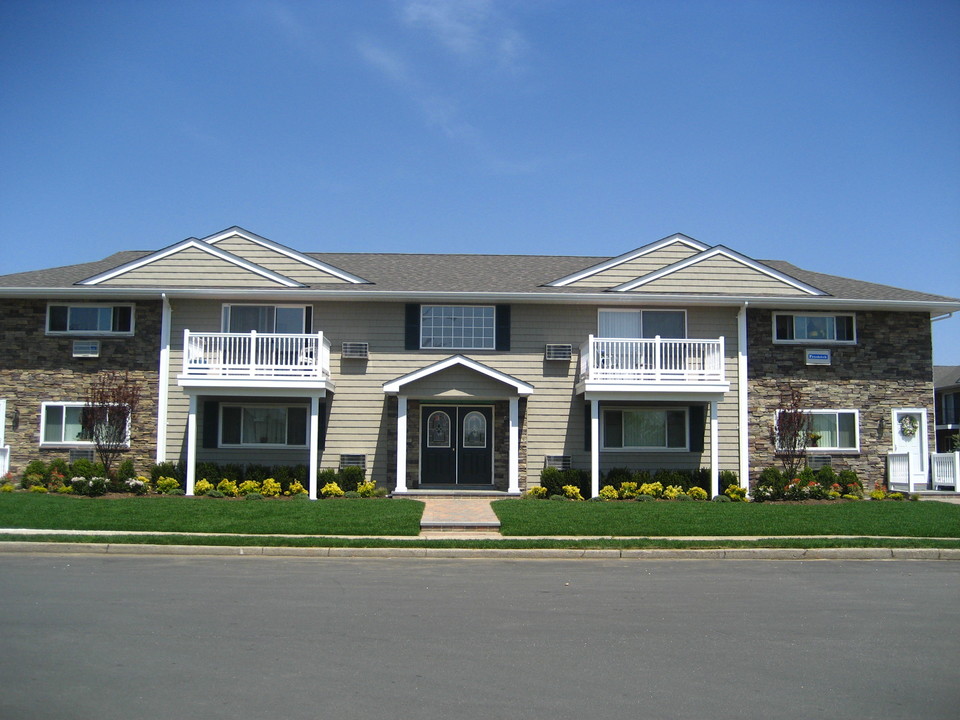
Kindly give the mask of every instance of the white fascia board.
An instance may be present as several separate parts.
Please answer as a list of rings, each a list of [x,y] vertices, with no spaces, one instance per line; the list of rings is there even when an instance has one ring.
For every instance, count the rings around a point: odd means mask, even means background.
[[[228,229],[201,239],[204,242],[213,245],[220,241],[229,237],[238,236],[260,245],[268,248],[297,261],[337,277],[353,284],[371,284],[369,281],[317,260],[295,250],[248,231],[237,226]]]
[[[723,246],[716,246],[684,260],[679,261],[647,275],[616,287],[611,291],[620,292],[629,291],[648,283],[716,256],[721,255],[740,263],[750,268],[798,289],[810,295],[820,296],[827,295],[822,291],[737,252]]]
[[[629,261],[658,250],[668,245],[679,242],[701,252],[709,248],[710,246],[678,233],[598,264],[546,284],[550,287],[562,287]]]
[[[305,287],[303,284],[255,264],[238,256],[211,246],[193,237],[176,244],[77,283],[84,286],[95,285],[142,267],[186,249],[193,248],[268,279],[286,287]]]
[[[645,385],[633,384],[615,385],[599,383],[579,383],[575,389],[577,394],[583,394],[585,400],[594,400],[612,402],[703,402],[722,401],[729,390],[729,383],[701,384],[694,388],[668,384],[653,384]]]
[[[387,394],[396,394],[400,392],[403,386],[454,366],[463,366],[514,388],[519,395],[529,395],[533,393],[533,386],[483,364],[470,359],[462,355],[455,355],[442,360],[383,384],[383,391]]]
[[[335,384],[332,380],[298,379],[266,380],[259,378],[224,378],[187,376],[177,374],[178,385],[188,393],[216,393],[228,389],[230,395],[258,396],[281,396],[285,397],[324,396],[326,392],[335,392]]]

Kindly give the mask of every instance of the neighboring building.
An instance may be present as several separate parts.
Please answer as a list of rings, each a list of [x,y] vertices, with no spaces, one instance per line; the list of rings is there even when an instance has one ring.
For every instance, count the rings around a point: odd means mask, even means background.
[[[85,384],[99,370],[126,369],[143,381],[145,398],[131,431],[130,452],[140,468],[156,460],[185,461],[191,490],[196,462],[306,464],[311,469],[361,463],[376,482],[398,492],[421,487],[490,487],[513,493],[537,483],[545,463],[590,470],[595,491],[602,471],[612,468],[710,468],[715,488],[720,470],[735,471],[743,483],[777,460],[770,433],[785,381],[800,389],[820,440],[809,452],[838,469],[854,468],[869,482],[882,479],[887,451],[914,453],[913,473],[925,474],[933,422],[930,318],[960,309],[960,300],[809,272],[780,261],[760,261],[677,234],[615,257],[302,253],[235,227],[202,239],[192,238],[157,251],[125,251],[93,263],[0,276],[0,334],[8,351],[0,360],[0,400],[12,464],[90,450],[77,425]],[[917,432],[898,432],[915,420]]]
[[[960,438],[960,365],[956,366],[934,366],[934,372],[936,451],[942,453],[960,450],[960,442],[957,447],[953,446],[954,438]]]

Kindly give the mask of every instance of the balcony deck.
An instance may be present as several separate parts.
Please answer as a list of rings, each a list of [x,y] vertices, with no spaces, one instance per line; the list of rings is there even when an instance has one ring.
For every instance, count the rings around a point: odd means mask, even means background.
[[[213,385],[227,387],[305,387],[330,385],[330,342],[321,334],[211,333],[199,333],[186,330],[184,334],[183,368],[178,382],[183,386]]]
[[[726,392],[730,386],[725,377],[724,358],[724,338],[712,339],[663,339],[659,337],[651,339],[597,338],[591,335],[580,347],[580,370],[577,391],[642,392],[705,392],[709,393]]]

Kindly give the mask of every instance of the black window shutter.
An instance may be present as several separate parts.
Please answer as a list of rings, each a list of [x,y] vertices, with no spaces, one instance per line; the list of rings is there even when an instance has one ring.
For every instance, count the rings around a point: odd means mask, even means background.
[[[207,448],[214,448],[218,447],[219,422],[219,403],[216,401],[204,401],[203,406],[202,439],[200,447]]]
[[[405,308],[405,350],[416,350],[420,348],[420,304],[407,304]]]
[[[591,437],[592,439],[591,426],[592,417],[591,412],[591,403],[587,402],[584,406],[584,451],[591,451],[592,448]]]
[[[304,325],[305,327],[304,332],[308,334],[313,334],[313,306],[308,304],[305,308],[305,312]]]
[[[701,405],[689,406],[689,416],[690,452],[703,452],[704,448],[705,421],[706,407]]]
[[[325,445],[327,430],[327,424],[328,402],[320,402],[318,410],[318,450],[322,453],[325,449]],[[332,400],[332,395],[330,399]]]
[[[511,305],[497,305],[495,309],[495,324],[496,328],[495,349],[499,351],[510,351],[511,339],[510,335],[511,329]]]

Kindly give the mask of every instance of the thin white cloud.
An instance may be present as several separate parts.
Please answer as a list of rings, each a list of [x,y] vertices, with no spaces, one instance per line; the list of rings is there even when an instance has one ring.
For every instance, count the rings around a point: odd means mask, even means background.
[[[425,29],[443,46],[457,56],[472,61],[487,62],[492,61],[503,69],[516,69],[527,47],[526,41],[521,34],[497,8],[491,0],[407,0],[401,10],[401,18],[408,27]]]

